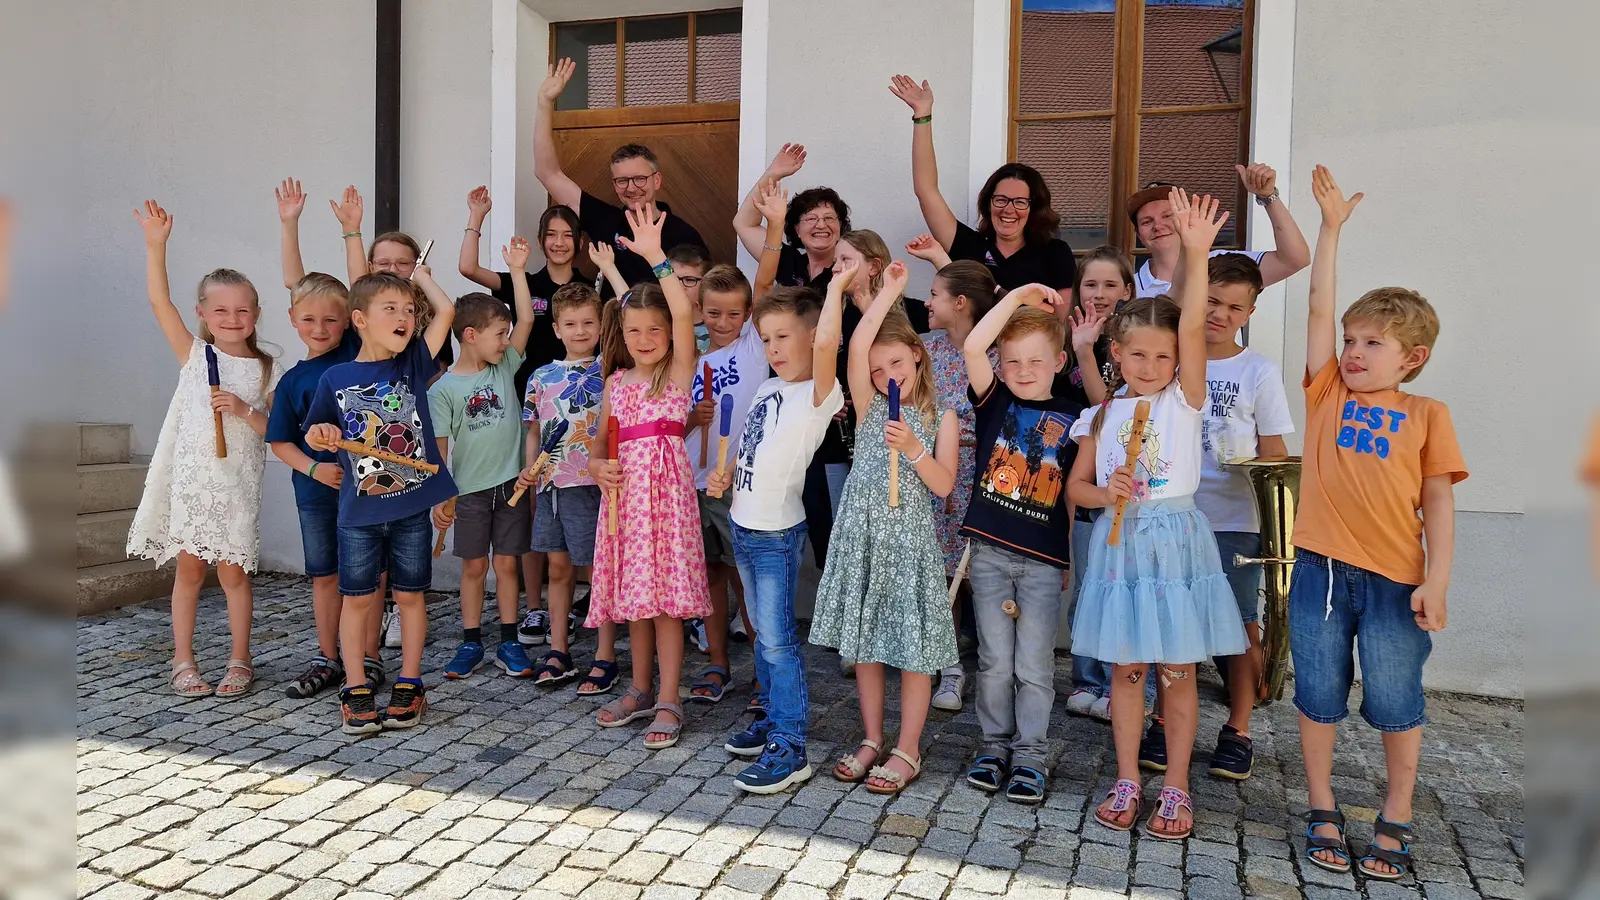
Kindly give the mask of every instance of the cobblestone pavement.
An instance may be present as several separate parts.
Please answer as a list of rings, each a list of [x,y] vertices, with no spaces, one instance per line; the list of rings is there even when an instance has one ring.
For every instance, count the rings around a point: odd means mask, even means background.
[[[1356,890],[1375,900],[1523,897],[1523,714],[1521,706],[1458,696],[1432,696],[1417,807],[1419,880],[1394,885],[1329,874],[1300,861],[1304,787],[1292,705],[1278,702],[1257,713],[1255,776],[1241,786],[1212,779],[1202,769],[1223,715],[1214,684],[1203,686],[1201,738],[1194,777],[1197,829],[1185,846],[1109,831],[1094,824],[1090,811],[1114,779],[1108,726],[1067,714],[1057,698],[1049,799],[1035,809],[978,792],[959,776],[980,734],[970,704],[958,715],[934,712],[928,725],[925,775],[893,800],[840,784],[827,774],[834,757],[860,735],[853,684],[839,675],[835,656],[808,646],[816,777],[797,790],[765,797],[743,795],[730,778],[742,767],[720,745],[743,719],[744,688],[713,708],[691,706],[680,746],[654,754],[642,749],[642,728],[598,729],[593,723],[594,700],[576,698],[570,685],[550,693],[486,667],[467,681],[445,682],[438,675],[454,647],[459,614],[454,596],[430,597],[431,641],[424,659],[430,706],[423,728],[356,739],[339,732],[336,699],[288,700],[282,690],[314,653],[308,581],[265,575],[256,581],[256,689],[240,701],[182,700],[165,691],[171,644],[164,605],[130,609],[77,623],[77,888],[80,897],[382,898],[751,898],[1016,898],[1189,897],[1201,900],[1348,896]],[[1345,726],[1334,778],[1359,852],[1380,799],[1381,744],[1366,726]],[[220,592],[203,597],[197,651],[208,677],[219,678],[227,655],[226,617]],[[735,644],[736,685],[749,685],[750,650]],[[689,671],[705,661],[691,652]]]

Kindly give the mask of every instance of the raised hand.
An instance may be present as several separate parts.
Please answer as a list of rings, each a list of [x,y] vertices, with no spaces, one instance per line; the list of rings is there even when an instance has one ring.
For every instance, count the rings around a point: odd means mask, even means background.
[[[306,444],[314,450],[325,451],[332,451],[338,449],[337,444],[343,437],[342,433],[336,425],[325,423],[311,425],[306,434]]]
[[[565,89],[576,69],[575,63],[569,58],[564,58],[547,67],[547,76],[539,87],[537,96],[540,103],[553,106],[560,95]]]
[[[518,236],[511,238],[509,245],[502,248],[502,256],[508,267],[512,272],[525,271],[528,260],[531,253],[531,246],[525,238]]]
[[[1359,191],[1346,200],[1331,173],[1326,167],[1318,165],[1314,168],[1312,183],[1313,193],[1322,212],[1324,222],[1336,226],[1342,226],[1365,195]]]
[[[909,279],[909,273],[903,261],[895,260],[883,271],[883,289],[892,291],[897,294],[903,294],[904,290]]]
[[[306,197],[299,181],[291,178],[286,178],[274,191],[281,221],[298,220],[304,208]]]
[[[1191,198],[1182,188],[1173,187],[1169,193],[1173,225],[1186,249],[1198,252],[1209,251],[1222,227],[1229,218],[1229,213],[1221,211],[1219,216],[1220,201],[1208,195],[1200,195]]]
[[[1276,187],[1276,181],[1277,173],[1273,168],[1263,163],[1255,163],[1247,166],[1236,164],[1235,168],[1247,190],[1258,197],[1264,198],[1272,194]]]
[[[792,175],[801,170],[806,158],[806,150],[804,145],[796,143],[785,143],[770,163],[766,171],[768,177],[774,179],[781,179]]]
[[[1108,317],[1085,307],[1080,307],[1069,312],[1070,343],[1075,351],[1091,349],[1101,336]]]
[[[170,215],[153,200],[146,200],[142,211],[138,208],[134,208],[134,215],[141,225],[147,246],[164,246],[170,236],[175,217]]]
[[[1047,286],[1036,283],[1031,283],[1019,287],[1009,292],[1002,301],[1014,298],[1019,304],[1032,306],[1053,313],[1054,309],[1066,303],[1056,290]]]
[[[476,221],[480,221],[487,216],[492,207],[492,202],[486,186],[480,185],[470,191],[467,197],[469,212]]]
[[[843,294],[860,270],[860,263],[856,261],[844,262],[838,260],[833,268],[833,274],[829,284],[829,291]]]
[[[928,81],[924,80],[919,84],[908,76],[898,74],[892,77],[889,90],[912,108],[914,116],[919,118],[931,115],[934,101],[934,96]]]
[[[773,178],[762,182],[758,192],[755,204],[756,208],[769,222],[782,221],[787,213],[789,197],[788,192],[782,188],[778,181]]]
[[[592,262],[603,271],[611,269],[615,267],[615,254],[613,248],[608,244],[602,241],[595,241],[589,245],[589,255]]]
[[[345,188],[340,201],[329,200],[330,206],[345,233],[356,232],[360,230],[364,210],[362,197],[354,186],[350,185]]]
[[[647,257],[662,254],[661,236],[666,214],[662,210],[638,209],[630,209],[625,211],[626,218],[635,237],[629,238],[618,235],[618,241],[623,247],[641,256]]]
[[[930,233],[923,233],[914,238],[905,245],[905,249],[914,257],[930,262],[936,262],[936,259],[945,257],[944,251]]]
[[[418,263],[414,268],[411,280],[420,286],[436,285],[432,277],[430,268],[426,264]]]

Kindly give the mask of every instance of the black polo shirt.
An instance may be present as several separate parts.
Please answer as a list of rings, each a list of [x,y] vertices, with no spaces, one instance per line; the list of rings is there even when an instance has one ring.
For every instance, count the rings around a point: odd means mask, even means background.
[[[833,275],[831,267],[825,268],[814,278],[809,278],[809,262],[807,253],[801,248],[786,243],[781,246],[777,275],[774,284],[782,286],[809,287],[821,293],[825,293]]]
[[[1065,293],[1071,291],[1075,284],[1076,262],[1071,247],[1064,241],[1056,237],[1039,244],[1027,244],[1009,256],[1002,255],[992,234],[986,236],[958,221],[956,234],[948,251],[952,260],[972,260],[984,263],[990,270],[999,286],[1006,292],[1031,283],[1039,283]]]
[[[601,200],[584,191],[580,199],[579,216],[581,230],[593,241],[605,242],[614,248],[616,265],[623,278],[629,285],[654,281],[650,266],[643,258],[621,246],[617,236],[625,236],[631,239],[633,235],[623,208]],[[695,228],[671,212],[667,204],[658,201],[656,206],[667,214],[662,231],[662,250],[667,251],[682,244],[689,244],[704,248],[708,247]],[[601,290],[603,298],[612,296],[611,287],[607,283]]]
[[[546,266],[534,273],[525,273],[531,296],[535,320],[526,348],[524,361],[515,374],[519,403],[525,395],[527,381],[534,370],[555,360],[565,358],[565,348],[553,329],[554,319],[551,301],[556,290],[563,285],[553,281]],[[513,293],[514,287],[507,273],[499,273],[501,282],[491,293],[510,307],[514,324],[516,317],[516,306]],[[580,273],[574,271],[574,281],[585,281]]]

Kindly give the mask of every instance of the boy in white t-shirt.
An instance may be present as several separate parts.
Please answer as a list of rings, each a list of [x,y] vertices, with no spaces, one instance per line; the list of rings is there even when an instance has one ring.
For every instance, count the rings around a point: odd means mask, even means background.
[[[738,458],[742,427],[756,393],[768,376],[769,370],[761,337],[751,317],[752,293],[748,280],[736,267],[720,263],[705,273],[699,288],[701,312],[709,334],[710,350],[700,358],[691,394],[697,401],[688,418],[686,440],[696,483],[713,614],[698,622],[697,642],[703,634],[703,649],[709,652],[710,665],[700,671],[688,697],[689,702],[718,703],[730,682],[728,647],[730,614],[727,591],[731,583],[737,597],[743,597],[734,555],[729,512],[731,497],[709,495],[706,478],[717,468],[721,400],[725,395],[733,398],[728,454],[729,464]],[[711,383],[706,385],[704,373],[710,367]]]
[[[1251,648],[1244,656],[1227,657],[1230,716],[1220,734],[1209,765],[1209,774],[1238,781],[1250,777],[1253,755],[1249,724],[1263,662],[1259,623],[1261,571],[1259,565],[1234,566],[1234,556],[1260,557],[1262,548],[1258,515],[1247,476],[1223,468],[1224,463],[1237,459],[1288,455],[1283,436],[1294,431],[1280,367],[1259,353],[1238,344],[1238,334],[1253,313],[1262,285],[1261,268],[1248,255],[1215,255],[1208,261],[1209,293],[1206,325],[1208,398],[1203,421],[1201,482],[1194,499],[1214,527],[1223,567],[1238,602]]]
[[[733,490],[730,526],[735,557],[756,627],[756,674],[764,697],[763,710],[748,728],[730,738],[724,748],[736,755],[761,757],[736,777],[737,787],[751,793],[774,793],[807,779],[813,774],[806,757],[808,694],[793,602],[808,529],[801,497],[807,467],[844,402],[836,373],[842,326],[842,293],[857,271],[853,266],[836,271],[824,300],[809,288],[778,287],[756,302],[753,319],[766,348],[765,359],[777,375],[760,384],[743,425],[736,467],[712,474],[706,482],[713,491]]]

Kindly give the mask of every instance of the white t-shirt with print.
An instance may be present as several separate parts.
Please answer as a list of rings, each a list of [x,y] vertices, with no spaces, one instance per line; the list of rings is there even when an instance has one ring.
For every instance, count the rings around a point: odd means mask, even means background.
[[[1225,462],[1258,456],[1258,435],[1282,435],[1295,431],[1279,366],[1261,354],[1247,348],[1232,358],[1207,361],[1208,400],[1203,413],[1201,482],[1195,498],[1197,506],[1206,514],[1214,530],[1259,533],[1260,523],[1247,475],[1222,468]]]
[[[1135,467],[1133,501],[1174,499],[1194,494],[1200,481],[1202,414],[1187,404],[1178,380],[1174,379],[1168,386],[1156,395],[1144,397],[1116,397],[1108,406],[1095,448],[1096,479],[1099,486],[1106,487],[1111,473],[1127,461],[1126,448],[1137,403],[1141,399],[1151,400],[1151,407],[1139,460]],[[1070,436],[1076,440],[1088,436],[1097,411],[1086,410],[1071,427]]]
[[[1157,279],[1151,273],[1150,262],[1148,258],[1138,269],[1135,276],[1135,298],[1151,297],[1170,293],[1171,287],[1170,282]],[[1226,249],[1217,249],[1210,252],[1209,257],[1235,253],[1247,256],[1258,264],[1267,251],[1250,251]]]
[[[690,397],[697,403],[704,398],[704,366],[710,363],[713,373],[711,398],[719,403],[712,422],[707,427],[709,435],[705,465],[700,462],[700,427],[685,434],[697,489],[705,490],[708,476],[716,467],[718,440],[720,434],[720,399],[727,392],[735,398],[729,434],[728,460],[730,467],[737,457],[742,427],[755,394],[769,374],[764,345],[752,320],[747,320],[734,342],[725,347],[704,354],[697,363]]]
[[[745,420],[734,478],[731,519],[741,527],[758,531],[781,531],[795,526],[806,518],[801,498],[807,469],[835,416],[844,406],[843,392],[837,381],[821,405],[814,405],[814,381],[788,382],[773,376],[760,385]]]

